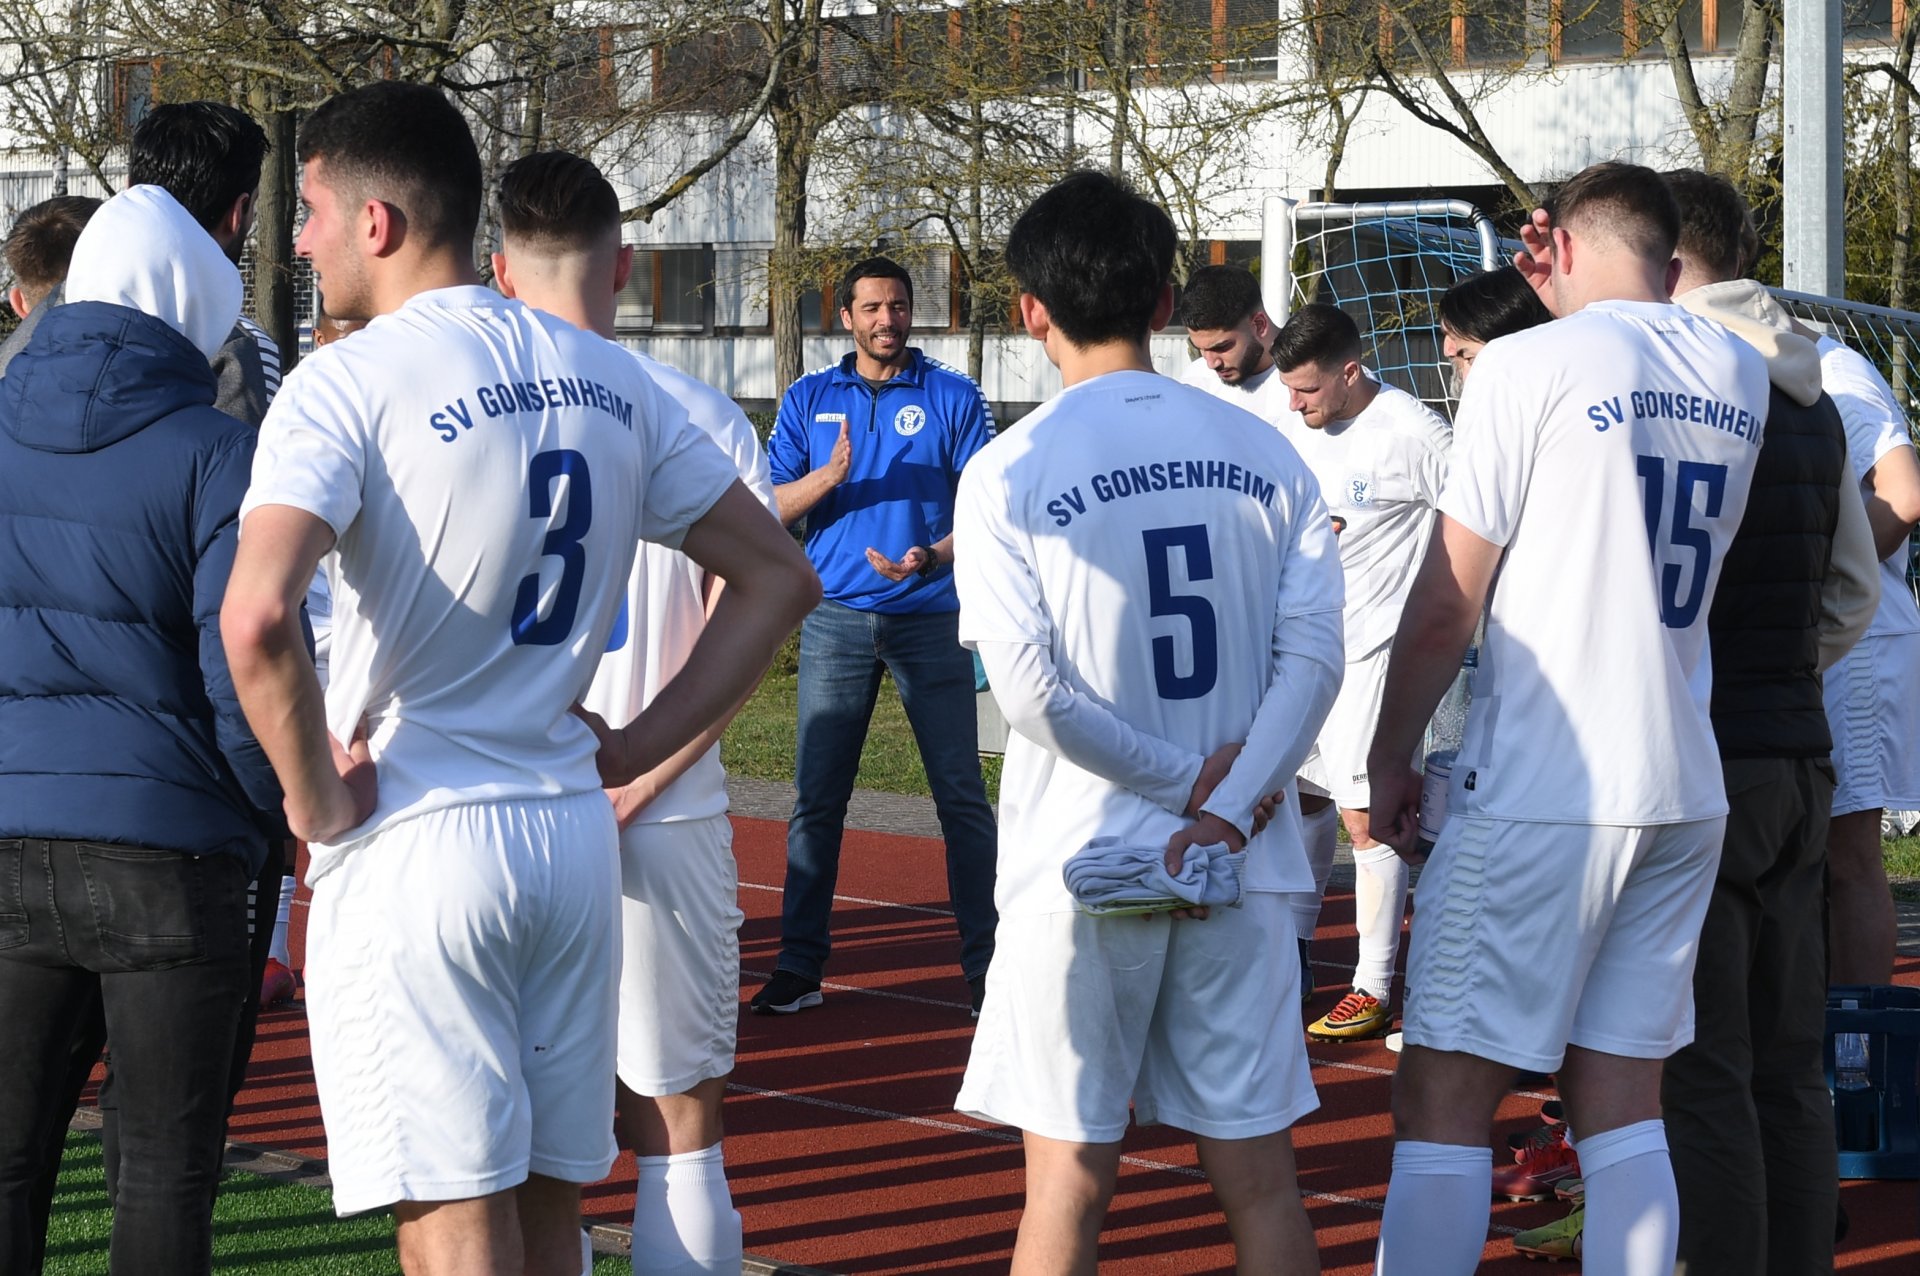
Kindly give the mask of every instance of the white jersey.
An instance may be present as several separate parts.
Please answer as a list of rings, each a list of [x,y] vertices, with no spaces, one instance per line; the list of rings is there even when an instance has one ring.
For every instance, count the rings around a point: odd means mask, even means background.
[[[1303,424],[1290,405],[1290,393],[1273,366],[1263,372],[1232,385],[1223,382],[1202,358],[1195,358],[1179,377],[1182,383],[1205,391],[1214,397],[1249,411],[1277,428]]]
[[[1452,434],[1446,422],[1415,397],[1368,374],[1380,386],[1370,405],[1355,418],[1314,430],[1297,416],[1279,426],[1317,478],[1338,537],[1346,587],[1345,635],[1348,661],[1361,660],[1391,641],[1414,576],[1425,553],[1445,475]]]
[[[1593,304],[1571,317],[1494,341],[1480,353],[1460,405],[1441,512],[1506,551],[1492,590],[1461,757],[1454,767],[1450,810],[1499,819],[1638,826],[1703,819],[1726,813],[1724,784],[1709,715],[1711,680],[1706,621],[1725,552],[1744,511],[1770,397],[1764,357],[1723,327],[1669,304],[1612,301]]]
[[[639,538],[675,543],[733,481],[733,467],[622,349],[480,286],[422,293],[357,336],[320,349],[288,375],[263,426],[244,514],[265,505],[295,506],[324,520],[337,535],[327,716],[331,732],[344,742],[364,723],[379,773],[379,802],[372,818],[333,847],[314,846],[314,878],[337,866],[342,848],[406,816],[465,803],[569,794],[598,788],[593,735],[568,709],[584,694],[609,637]]]
[[[1201,756],[1245,738],[1271,682],[1284,628],[1293,617],[1340,610],[1337,553],[1313,477],[1284,439],[1254,416],[1152,373],[1118,371],[1069,388],[1000,434],[961,474],[955,528],[961,642],[970,646],[994,643],[1045,645],[1064,685],[1094,700],[1135,730]],[[1162,842],[1188,822],[1158,803],[1089,772],[1016,733],[1009,740],[1000,791],[997,902],[1001,917],[1072,910],[1061,872],[1065,861],[1096,835]],[[1254,841],[1245,884],[1255,890],[1308,889],[1311,883],[1295,819],[1276,819]],[[1339,666],[1330,627],[1326,660]]]
[[[661,545],[642,544],[633,566],[614,631],[583,704],[617,727],[631,722],[683,666],[706,624],[705,571],[683,554]],[[768,462],[749,420],[735,402],[709,385],[637,352],[630,352],[656,384],[684,408],[692,424],[709,436],[732,461],[739,479],[778,517]],[[641,811],[637,823],[658,823],[699,819],[724,814],[729,807],[717,744]]]
[[[1913,446],[1904,415],[1886,382],[1870,362],[1854,350],[1829,336],[1819,338],[1822,389],[1833,398],[1845,424],[1849,455],[1864,495],[1867,488],[1866,476],[1885,455],[1901,446]],[[1902,544],[1881,563],[1881,598],[1865,637],[1920,632],[1920,611],[1907,578],[1909,546]]]

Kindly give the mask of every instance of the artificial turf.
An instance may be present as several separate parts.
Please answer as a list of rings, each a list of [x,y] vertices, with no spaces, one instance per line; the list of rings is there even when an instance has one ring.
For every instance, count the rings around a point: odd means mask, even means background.
[[[215,1209],[213,1271],[268,1276],[368,1276],[398,1272],[392,1216],[382,1212],[343,1220],[335,1217],[328,1192],[320,1189],[235,1171],[225,1178]],[[50,1221],[45,1276],[106,1276],[110,1222],[99,1140],[90,1133],[69,1132],[63,1159],[61,1180]],[[595,1264],[595,1276],[630,1272],[629,1260],[619,1255],[600,1255]]]

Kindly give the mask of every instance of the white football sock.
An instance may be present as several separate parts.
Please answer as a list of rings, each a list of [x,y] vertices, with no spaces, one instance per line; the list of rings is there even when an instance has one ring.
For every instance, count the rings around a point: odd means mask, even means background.
[[[1586,1276],[1671,1276],[1676,1259],[1679,1210],[1676,1187],[1662,1120],[1648,1120],[1580,1139],[1577,1146],[1586,1193],[1586,1217],[1583,1241],[1583,1270]]]
[[[1487,1238],[1493,1168],[1491,1148],[1406,1141],[1396,1142],[1376,1258],[1375,1276],[1470,1276],[1478,1266]]]
[[[581,1276],[593,1276],[594,1252],[590,1232],[583,1228],[581,1232],[581,1251],[582,1259]]]
[[[725,1173],[722,1146],[717,1143],[700,1151],[668,1156],[639,1156],[633,1233],[633,1271],[636,1276],[741,1276],[744,1249],[741,1217],[733,1207]]]
[[[1311,941],[1314,936],[1323,898],[1335,855],[1338,819],[1337,809],[1330,804],[1319,812],[1301,814],[1300,820],[1302,835],[1315,886],[1313,893],[1297,892],[1287,896],[1294,915],[1296,933],[1299,938]]]
[[[288,928],[291,905],[296,888],[296,879],[288,875],[282,881],[269,953],[271,959],[291,968],[288,940]]]
[[[1352,985],[1384,1001],[1390,1001],[1408,889],[1408,864],[1386,844],[1353,850],[1356,870],[1355,899],[1358,957]]]

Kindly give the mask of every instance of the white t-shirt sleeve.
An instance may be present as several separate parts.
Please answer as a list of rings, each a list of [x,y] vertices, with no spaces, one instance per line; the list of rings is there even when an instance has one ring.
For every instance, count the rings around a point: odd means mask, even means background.
[[[779,514],[777,498],[774,491],[768,459],[747,417],[736,411],[727,433],[735,468],[741,480],[752,494],[777,518]]]
[[[636,429],[643,432],[643,444],[649,467],[640,521],[640,533],[645,540],[678,549],[687,529],[707,513],[739,475],[732,458],[690,420],[684,408],[646,376],[635,378],[644,385],[636,415]]]
[[[315,356],[286,379],[261,425],[250,488],[242,508],[242,517],[263,505],[285,505],[303,510],[326,522],[338,537],[343,535],[359,514],[367,454],[371,451],[363,408],[364,396],[344,392],[334,381],[342,373],[338,361]]]
[[[1438,509],[1493,545],[1507,546],[1518,527],[1531,478],[1537,423],[1516,407],[1508,382],[1523,370],[1505,368],[1504,352],[1491,345],[1480,355],[1462,396],[1455,426],[1455,435]]]
[[[1051,644],[1054,627],[1024,538],[1012,523],[1006,487],[997,466],[977,462],[962,472],[958,487],[954,525],[954,580],[960,604],[959,637],[963,645],[974,649],[986,642]]]

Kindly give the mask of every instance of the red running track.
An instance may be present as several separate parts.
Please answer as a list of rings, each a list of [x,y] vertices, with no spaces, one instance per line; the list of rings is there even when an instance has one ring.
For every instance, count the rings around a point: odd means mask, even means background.
[[[750,1252],[836,1273],[1004,1273],[1021,1202],[1021,1158],[1016,1138],[951,1111],[972,1034],[945,893],[941,843],[930,839],[849,831],[835,916],[835,951],[823,1008],[771,1019],[742,1014],[738,1065],[727,1107],[727,1161]],[[1295,1129],[1302,1186],[1329,1276],[1362,1276],[1369,1271],[1390,1162],[1388,1091],[1394,1056],[1377,1044],[1310,1045],[1323,1107]],[[1101,1271],[1119,1276],[1230,1272],[1227,1234],[1187,1143],[1169,1130],[1145,1129],[1130,1133],[1119,1188],[1103,1237]],[[249,1085],[237,1105],[232,1138],[317,1158],[325,1154],[307,1055],[304,1014],[298,1003],[264,1018]],[[1837,1267],[1862,1276],[1909,1276],[1920,1269],[1920,1187],[1908,1181],[1844,1184],[1842,1198],[1853,1222]],[[784,824],[735,818],[744,910],[742,999],[771,971],[777,951]],[[1315,951],[1321,988],[1310,1014],[1322,1014],[1341,993],[1354,950],[1351,897],[1329,896]],[[1496,1204],[1483,1273],[1544,1272],[1514,1255],[1508,1235],[1558,1218],[1564,1206]],[[597,1222],[626,1223],[631,1215],[632,1162],[625,1156],[610,1180],[587,1190],[587,1211]],[[1533,1125],[1540,1098],[1515,1094],[1501,1108],[1498,1136]],[[1920,984],[1920,960],[1901,959],[1898,981]]]

